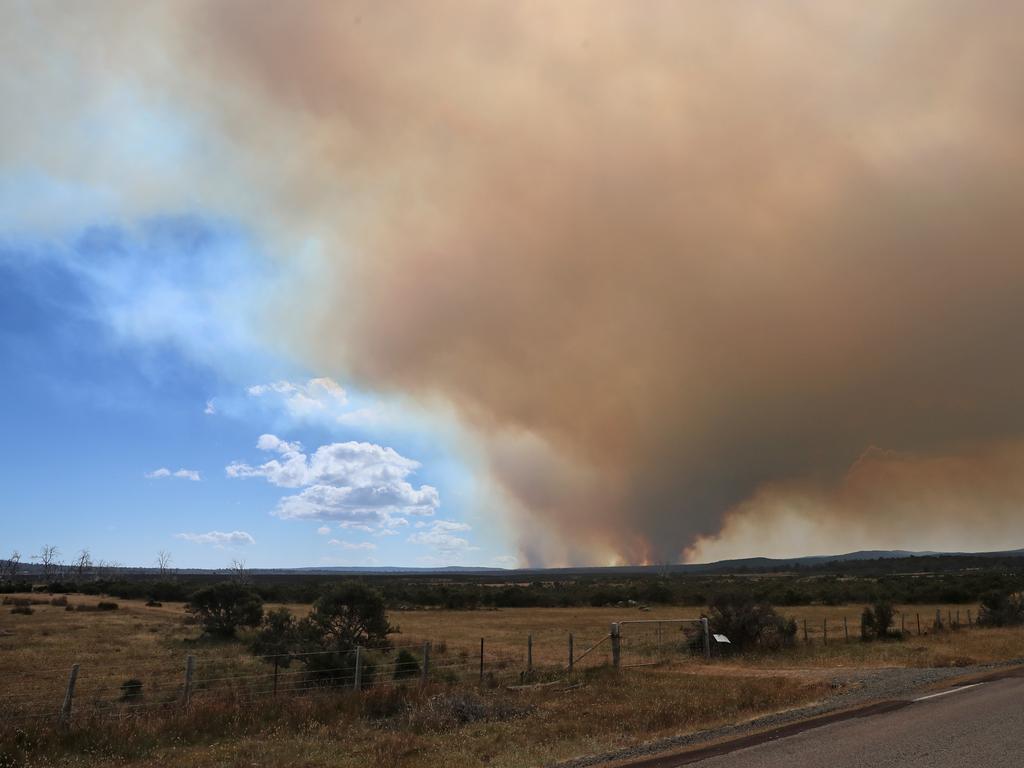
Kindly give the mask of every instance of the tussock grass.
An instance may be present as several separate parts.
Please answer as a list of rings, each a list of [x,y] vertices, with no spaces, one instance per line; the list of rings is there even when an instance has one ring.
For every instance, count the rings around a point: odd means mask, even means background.
[[[90,765],[312,765],[335,766],[398,765],[422,768],[437,766],[527,766],[634,744],[650,738],[686,732],[794,706],[824,696],[825,688],[817,683],[788,679],[776,680],[694,675],[674,667],[618,675],[606,670],[580,675],[578,687],[479,690],[445,686],[384,688],[358,694],[337,691],[262,701],[257,706],[241,706],[229,699],[198,700],[189,710],[175,708],[122,718],[82,716],[66,731],[50,723],[0,727],[0,759],[8,765],[74,765],[86,755]]]

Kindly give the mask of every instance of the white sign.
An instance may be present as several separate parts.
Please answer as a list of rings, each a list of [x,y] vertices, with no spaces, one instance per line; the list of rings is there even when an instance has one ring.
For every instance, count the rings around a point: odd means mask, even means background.
[[[724,635],[720,634],[714,634],[713,636],[716,642],[720,643],[731,644],[730,640]]]

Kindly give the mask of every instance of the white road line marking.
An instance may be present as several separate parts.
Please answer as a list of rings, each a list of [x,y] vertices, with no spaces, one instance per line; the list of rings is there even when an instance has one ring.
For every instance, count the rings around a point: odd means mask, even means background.
[[[913,699],[913,702],[918,702],[939,697],[973,688],[983,684],[982,682],[973,684],[961,686],[937,693]]]

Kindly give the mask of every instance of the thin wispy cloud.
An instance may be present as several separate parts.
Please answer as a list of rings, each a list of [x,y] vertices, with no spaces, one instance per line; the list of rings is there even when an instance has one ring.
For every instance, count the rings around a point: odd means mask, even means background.
[[[255,544],[255,538],[247,532],[236,530],[229,532],[212,531],[204,533],[181,533],[175,534],[175,538],[197,544],[212,545],[221,547],[250,545]]]
[[[198,470],[185,469],[183,468],[173,471],[167,468],[162,467],[145,474],[145,477],[151,479],[160,479],[171,478],[184,479],[192,481],[201,481],[201,476]]]

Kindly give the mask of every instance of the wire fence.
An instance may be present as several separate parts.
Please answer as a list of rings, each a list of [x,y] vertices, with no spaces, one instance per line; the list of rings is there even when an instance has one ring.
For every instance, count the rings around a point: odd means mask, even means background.
[[[8,673],[6,689],[0,693],[0,722],[53,720],[65,723],[86,716],[124,717],[166,709],[188,708],[193,702],[224,701],[243,706],[295,696],[332,695],[402,686],[524,686],[605,667],[624,669],[719,656],[729,646],[710,632],[707,618],[627,620],[611,624],[607,632],[593,626],[557,637],[545,631],[542,644],[529,632],[518,649],[510,648],[507,638],[498,643],[481,637],[478,644],[455,647],[443,640],[412,641],[376,648],[261,655],[215,653],[200,648],[175,663],[163,657],[110,665],[92,656],[88,664]],[[896,614],[893,630],[912,636],[977,627],[976,611],[948,609],[926,614],[908,611]],[[815,645],[860,641],[861,624],[847,616],[806,619],[792,617],[797,629],[793,642]]]

